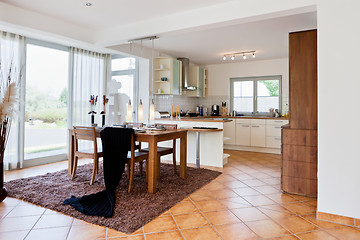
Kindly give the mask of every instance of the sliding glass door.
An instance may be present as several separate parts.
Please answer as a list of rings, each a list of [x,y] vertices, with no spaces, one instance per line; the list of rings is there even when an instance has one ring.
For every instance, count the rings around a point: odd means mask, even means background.
[[[25,106],[24,149],[24,161],[45,158],[49,161],[49,157],[62,155],[65,160],[67,150],[67,123],[68,91],[69,67],[69,51],[67,48],[61,49],[40,44],[26,43],[26,83]]]

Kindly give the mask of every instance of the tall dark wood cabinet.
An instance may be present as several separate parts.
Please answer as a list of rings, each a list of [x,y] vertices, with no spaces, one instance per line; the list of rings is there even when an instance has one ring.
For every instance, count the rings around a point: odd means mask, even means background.
[[[282,171],[281,180],[282,190],[286,192],[310,196],[317,196],[317,30],[310,30],[308,31],[289,33],[289,124],[283,127],[282,132]]]

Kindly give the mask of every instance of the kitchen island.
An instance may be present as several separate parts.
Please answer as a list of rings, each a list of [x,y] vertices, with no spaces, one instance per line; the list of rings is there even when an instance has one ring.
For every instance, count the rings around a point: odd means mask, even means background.
[[[211,128],[224,129],[224,123],[233,121],[231,119],[223,118],[182,118],[179,120],[167,118],[163,118],[154,120],[154,123],[173,124],[177,124],[178,128],[194,129],[192,131],[188,131],[187,138],[187,162],[192,164],[196,164],[197,148],[197,143],[196,138],[197,132],[200,132],[200,139],[198,147],[199,153],[200,162],[200,166],[206,166],[213,167],[222,168],[224,164],[223,149],[223,131],[196,131],[193,127],[206,127]],[[165,142],[158,146],[165,146],[169,147],[173,144],[170,142]],[[178,150],[176,158],[178,160],[180,156]],[[179,142],[177,142],[177,149],[179,149]]]

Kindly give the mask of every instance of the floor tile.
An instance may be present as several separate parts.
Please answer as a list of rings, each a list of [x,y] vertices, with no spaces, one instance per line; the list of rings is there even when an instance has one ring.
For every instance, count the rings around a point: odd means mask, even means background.
[[[205,201],[201,201],[195,202],[195,204],[200,210],[200,211],[204,212],[211,211],[217,211],[222,210],[227,208],[222,204],[222,203],[217,200],[209,200]]]
[[[71,226],[73,222],[73,218],[62,214],[52,214],[48,215],[42,215],[41,217],[34,227],[34,229],[43,228],[56,227],[60,227]]]
[[[282,236],[291,234],[288,231],[273,221],[271,220],[260,220],[262,221],[247,222],[246,225],[258,235],[263,238],[268,238]]]
[[[194,213],[196,214],[192,214],[178,215],[174,216],[175,221],[179,227],[181,229],[192,228],[201,227],[209,225],[209,222],[199,213]]]
[[[213,228],[209,227],[205,227],[203,228],[198,228],[182,230],[181,231],[185,239],[186,240],[221,240],[221,238],[216,232]]]
[[[165,217],[160,217],[155,219],[144,226],[144,232],[146,233],[159,232],[166,231],[177,230],[177,227],[172,217],[170,216],[163,216]]]
[[[255,206],[270,205],[276,204],[275,203],[275,202],[263,195],[258,195],[254,196],[244,196],[243,198],[250,203]]]
[[[0,205],[0,218],[4,218],[6,216],[15,208],[14,206],[10,206]]]
[[[227,210],[222,210],[224,211],[211,212],[207,212],[203,213],[204,215],[209,221],[212,225],[228,224],[235,223],[239,223],[241,222],[234,214]]]
[[[275,221],[294,234],[299,233],[312,231],[319,230],[317,226],[309,222],[298,216],[290,216],[280,219],[276,219]]]
[[[8,197],[4,199],[3,202],[0,202],[0,206],[14,207],[18,205],[18,204],[22,201],[14,198]]]
[[[69,233],[67,240],[81,240],[98,239],[105,238],[106,236],[106,228],[104,227],[99,226],[95,225],[88,226],[86,225],[81,225],[77,226],[72,226]]]
[[[30,204],[29,205],[21,206],[19,205],[12,210],[6,217],[15,217],[32,216],[38,216],[42,215],[45,211],[47,209]]]
[[[299,200],[292,197],[291,196],[284,193],[276,193],[274,194],[267,194],[266,196],[272,200],[276,202],[281,204],[282,203],[294,202],[298,202]]]
[[[243,187],[241,188],[237,188],[233,189],[234,192],[238,194],[238,195],[243,197],[244,196],[250,196],[257,195],[261,195],[261,193],[250,187]]]
[[[170,232],[154,233],[150,234],[146,234],[146,240],[163,240],[167,239],[176,240],[183,240],[183,238],[179,231],[168,231]]]
[[[0,239],[7,240],[23,240],[27,234],[28,234],[30,230],[24,230],[22,231],[3,232],[0,232]]]
[[[240,223],[236,223],[238,224],[231,224],[214,226],[215,228],[224,240],[253,240],[258,239],[258,236],[245,225],[246,224]]]
[[[142,240],[146,239],[144,237],[144,235],[133,235],[131,236],[122,237],[110,238],[107,239],[111,240],[109,239],[114,240]]]
[[[260,211],[254,207],[251,207],[249,208],[235,209],[231,210],[232,212],[233,213],[244,222],[255,221],[269,219],[267,216]]]
[[[70,229],[70,227],[57,227],[55,228],[35,229],[30,231],[30,232],[25,239],[26,240],[46,240],[50,239],[53,240],[62,240],[66,239]]]
[[[327,229],[326,231],[339,239],[344,240],[356,240],[360,239],[360,231],[357,229],[350,227],[345,226],[343,227],[331,229]]]
[[[227,188],[233,189],[236,188],[246,187],[248,186],[240,181],[230,181],[232,182],[227,182],[222,184]]]
[[[282,204],[283,206],[299,215],[306,215],[317,212],[316,211],[316,208],[305,204],[301,202],[298,202],[294,203],[286,203]]]
[[[198,212],[198,210],[195,206],[191,201],[184,201],[177,204],[169,210],[173,215],[185,214],[194,213]]]
[[[41,216],[29,216],[25,217],[19,217],[7,218],[7,217],[1,220],[0,225],[0,232],[14,231],[29,230],[34,226],[40,217]]]
[[[328,229],[333,228],[337,228],[342,226],[342,225],[331,222],[320,220],[316,219],[316,214],[314,213],[315,214],[305,215],[301,217],[311,222],[321,228]]]
[[[214,190],[209,192],[218,199],[225,199],[229,198],[238,197],[238,195],[233,191],[229,189],[223,189],[219,190]]]
[[[259,186],[263,186],[267,184],[259,180],[255,179],[251,179],[249,180],[242,180],[242,182],[251,187]]]
[[[210,183],[205,186],[206,189],[210,191],[215,190],[219,190],[224,188],[224,185],[222,183],[213,181],[213,182]]]
[[[294,235],[284,235],[286,236],[277,237],[269,239],[270,240],[299,240],[299,238]]]
[[[197,201],[212,200],[216,198],[210,193],[206,191],[198,191],[190,195],[191,200],[192,200],[196,202]]]
[[[252,188],[259,192],[263,194],[271,194],[280,193],[282,192],[277,189],[271,186],[257,186],[259,187],[254,187]]]
[[[299,234],[295,234],[301,239],[304,240],[334,240],[338,239],[328,233],[324,231],[313,231],[311,232]]]
[[[144,233],[142,228],[141,228],[130,234],[128,234],[121,232],[115,230],[110,228],[107,228],[107,236],[108,238],[125,237],[137,235],[143,235],[143,233]]]
[[[245,200],[241,197],[237,197],[235,198],[231,198],[227,199],[219,200],[223,205],[230,209],[241,208],[247,207],[251,207],[251,204]]]

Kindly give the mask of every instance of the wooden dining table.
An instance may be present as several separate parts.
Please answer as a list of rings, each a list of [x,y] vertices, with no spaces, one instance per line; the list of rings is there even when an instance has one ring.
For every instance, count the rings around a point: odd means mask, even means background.
[[[135,141],[142,142],[147,142],[149,145],[148,173],[148,193],[156,193],[157,187],[157,179],[156,175],[157,163],[157,146],[158,142],[161,142],[176,139],[180,139],[180,177],[185,179],[187,174],[187,129],[177,129],[175,130],[155,131],[147,130],[144,132],[135,132]],[[73,167],[72,164],[74,161],[75,141],[73,129],[69,129],[69,151],[68,170],[71,175]],[[100,139],[100,133],[103,128],[96,128],[96,136]]]

